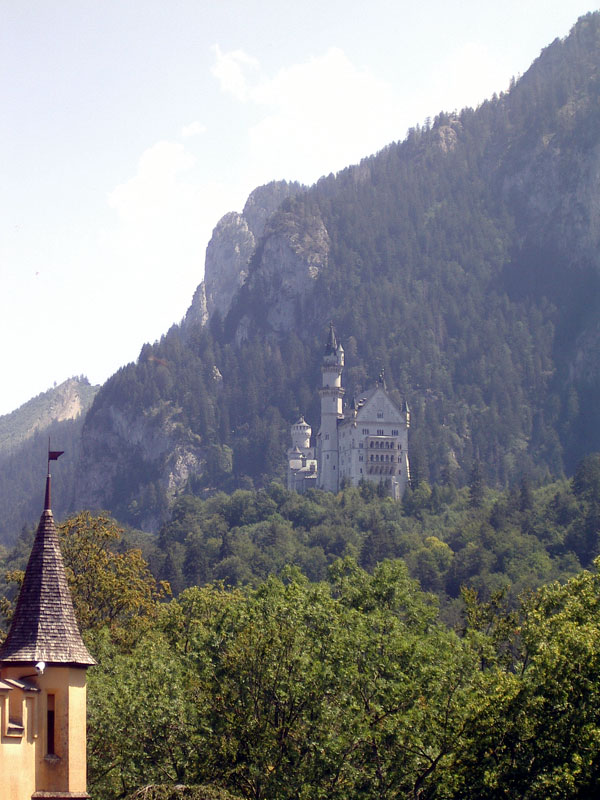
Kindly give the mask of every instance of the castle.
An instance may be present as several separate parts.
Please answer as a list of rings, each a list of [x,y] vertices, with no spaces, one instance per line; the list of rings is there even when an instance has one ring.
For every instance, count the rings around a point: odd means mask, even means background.
[[[89,797],[86,791],[86,669],[95,664],[80,635],[69,590],[50,503],[50,474],[48,470],[45,502],[8,635],[0,647],[0,797],[4,800],[85,800]],[[62,453],[50,452],[49,461]]]
[[[401,499],[410,480],[408,452],[408,430],[410,423],[410,413],[406,402],[400,409],[387,393],[383,375],[374,387],[353,401],[344,412],[343,403],[344,390],[341,379],[344,366],[344,349],[337,341],[333,325],[331,325],[322,363],[322,385],[319,391],[321,402],[321,424],[316,439],[316,450],[310,446],[311,428],[302,417],[291,427],[292,445],[288,452],[288,488],[303,493],[311,487],[337,493],[344,484],[356,486],[362,480],[383,484],[393,499]]]

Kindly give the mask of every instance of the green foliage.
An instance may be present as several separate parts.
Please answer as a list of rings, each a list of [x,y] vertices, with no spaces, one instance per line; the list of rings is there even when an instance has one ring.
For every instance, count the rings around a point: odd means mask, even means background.
[[[563,585],[549,583],[512,610],[501,592],[482,603],[474,591],[464,591],[465,613],[458,634],[441,623],[431,596],[421,593],[401,562],[384,561],[369,576],[349,557],[332,565],[329,584],[311,584],[294,569],[253,589],[227,591],[221,586],[193,587],[160,609],[159,624],[128,653],[119,652],[108,636],[95,639],[98,667],[90,672],[89,788],[98,800],[229,796],[262,800],[384,798],[526,798],[532,800],[594,797],[600,759],[600,702],[597,677],[600,661],[600,578],[597,572],[582,572]]]
[[[212,786],[191,786],[156,784],[152,784],[139,789],[129,796],[128,800],[237,800],[235,796],[223,789]]]
[[[488,798],[521,797],[528,800],[554,798],[586,798],[595,796],[599,778],[598,767],[600,732],[600,717],[598,710],[597,672],[599,667],[600,585],[597,573],[582,572],[564,585],[550,584],[528,599],[518,615],[499,618],[504,629],[498,641],[488,640],[488,652],[493,652],[495,645],[512,646],[512,658],[505,659],[504,666],[490,668],[486,675],[486,695],[472,711],[471,739],[457,762],[455,796],[474,796]]]
[[[108,648],[97,654],[100,665],[90,682],[90,788],[100,800],[151,781],[160,773],[183,784],[216,783],[246,798],[393,797],[427,788],[460,736],[469,688],[469,654],[456,636],[440,625],[430,599],[420,593],[400,563],[385,562],[370,576],[349,559],[335,566],[331,585],[310,583],[296,572],[287,572],[284,581],[272,578],[252,591],[227,593],[218,587],[189,589],[163,609],[161,626],[130,655],[111,654]]]
[[[158,586],[139,550],[119,548],[123,532],[113,520],[102,515],[94,516],[88,512],[81,512],[59,526],[59,539],[76,613],[80,626],[88,632],[97,631],[104,627],[110,628],[115,636],[124,635],[126,629],[129,637],[136,637],[142,628],[150,624],[156,612],[156,603],[169,592],[168,584]]]
[[[256,584],[294,564],[312,581],[326,580],[328,566],[339,557],[355,556],[363,568],[370,570],[387,558],[404,558],[412,576],[418,579],[423,589],[436,593],[444,607],[460,596],[461,585],[474,586],[486,598],[506,586],[513,601],[523,591],[557,578],[567,579],[582,566],[589,567],[600,546],[597,495],[581,488],[581,481],[555,483],[536,489],[523,478],[519,485],[498,493],[479,485],[477,505],[473,505],[473,487],[458,491],[451,486],[430,485],[425,480],[414,490],[408,490],[402,504],[378,496],[371,484],[345,489],[337,495],[313,490],[302,496],[273,483],[268,490],[238,491],[229,496],[220,493],[206,500],[184,495],[173,505],[172,518],[161,529],[152,563],[158,577],[171,582],[176,593],[191,585],[221,580],[229,585]],[[589,457],[576,474],[587,474]]]

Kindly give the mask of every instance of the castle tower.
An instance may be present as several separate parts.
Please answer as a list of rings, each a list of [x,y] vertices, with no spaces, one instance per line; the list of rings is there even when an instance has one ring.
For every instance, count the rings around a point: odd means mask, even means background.
[[[337,492],[339,485],[339,458],[338,421],[343,419],[342,402],[344,391],[341,385],[341,377],[344,365],[344,352],[341,344],[337,342],[332,322],[331,324],[322,364],[322,386],[319,390],[321,401],[321,426],[317,438],[318,488],[328,491]]]
[[[83,800],[89,797],[86,791],[86,669],[95,663],[82,640],[76,620],[50,504],[50,475],[48,470],[45,502],[9,632],[0,649],[0,779],[2,800],[37,800],[45,797],[54,800]],[[61,453],[51,452],[48,460],[56,460]]]
[[[303,493],[310,488],[316,488],[317,463],[314,454],[314,449],[310,445],[312,430],[310,426],[302,415],[297,422],[291,427],[292,446],[287,451],[288,466],[287,477],[287,489]]]
[[[305,420],[302,415],[297,422],[291,427],[292,449],[298,448],[301,452],[306,451],[310,448],[310,439],[312,431],[311,427]]]

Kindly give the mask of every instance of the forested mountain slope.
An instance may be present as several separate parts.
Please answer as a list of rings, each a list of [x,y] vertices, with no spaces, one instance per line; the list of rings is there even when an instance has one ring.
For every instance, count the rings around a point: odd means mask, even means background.
[[[0,517],[0,544],[12,542],[23,526],[35,520],[41,500],[40,492],[46,467],[45,459],[50,438],[55,447],[66,451],[56,476],[57,498],[57,513],[62,516],[71,506],[75,471],[78,462],[79,446],[83,421],[99,387],[90,385],[88,379],[82,376],[71,378],[32,399],[11,413],[0,417],[0,506],[3,511]]]
[[[384,367],[388,386],[407,398],[412,411],[411,456],[414,477],[465,483],[477,458],[489,484],[507,485],[526,472],[535,481],[569,472],[587,452],[600,449],[600,416],[597,400],[600,383],[600,14],[582,17],[565,40],[553,42],[506,94],[459,113],[439,115],[433,124],[413,129],[405,140],[307,189],[282,190],[275,212],[260,217],[260,236],[254,236],[245,214],[234,222],[230,239],[220,231],[222,246],[235,246],[241,234],[248,249],[239,261],[240,278],[230,303],[214,302],[212,314],[189,314],[185,327],[174,326],[157,345],[144,347],[138,362],[122,368],[100,391],[85,422],[75,506],[106,507],[124,521],[153,530],[166,518],[167,504],[181,491],[259,486],[283,473],[289,426],[300,413],[317,426],[319,367],[327,324],[331,318],[346,349],[345,387],[348,397],[367,387]]]

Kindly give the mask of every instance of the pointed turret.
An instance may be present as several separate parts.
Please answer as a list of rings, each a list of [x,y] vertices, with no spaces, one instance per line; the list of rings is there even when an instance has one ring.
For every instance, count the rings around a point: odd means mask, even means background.
[[[328,337],[325,348],[325,355],[335,355],[338,347],[333,322],[330,322],[330,325]]]
[[[50,486],[51,476],[47,474],[45,502],[9,632],[7,638],[0,647],[0,665],[44,662],[48,665],[66,665],[88,667],[96,663],[89,653],[82,639],[76,619],[50,503]]]
[[[337,491],[339,486],[338,475],[338,424],[343,418],[343,411],[342,402],[344,391],[341,384],[341,377],[344,365],[344,352],[343,348],[336,338],[333,323],[330,323],[328,339],[325,348],[322,364],[322,385],[319,391],[321,399],[321,424],[317,439],[318,483],[319,488],[329,491]]]
[[[44,506],[8,636],[0,648],[0,714],[2,725],[0,740],[0,794],[3,800],[20,800],[48,798],[55,800],[90,800],[86,788],[86,669],[96,663],[81,638],[68,585],[51,507],[51,476],[48,468]],[[55,460],[63,453],[49,450],[48,461]]]

